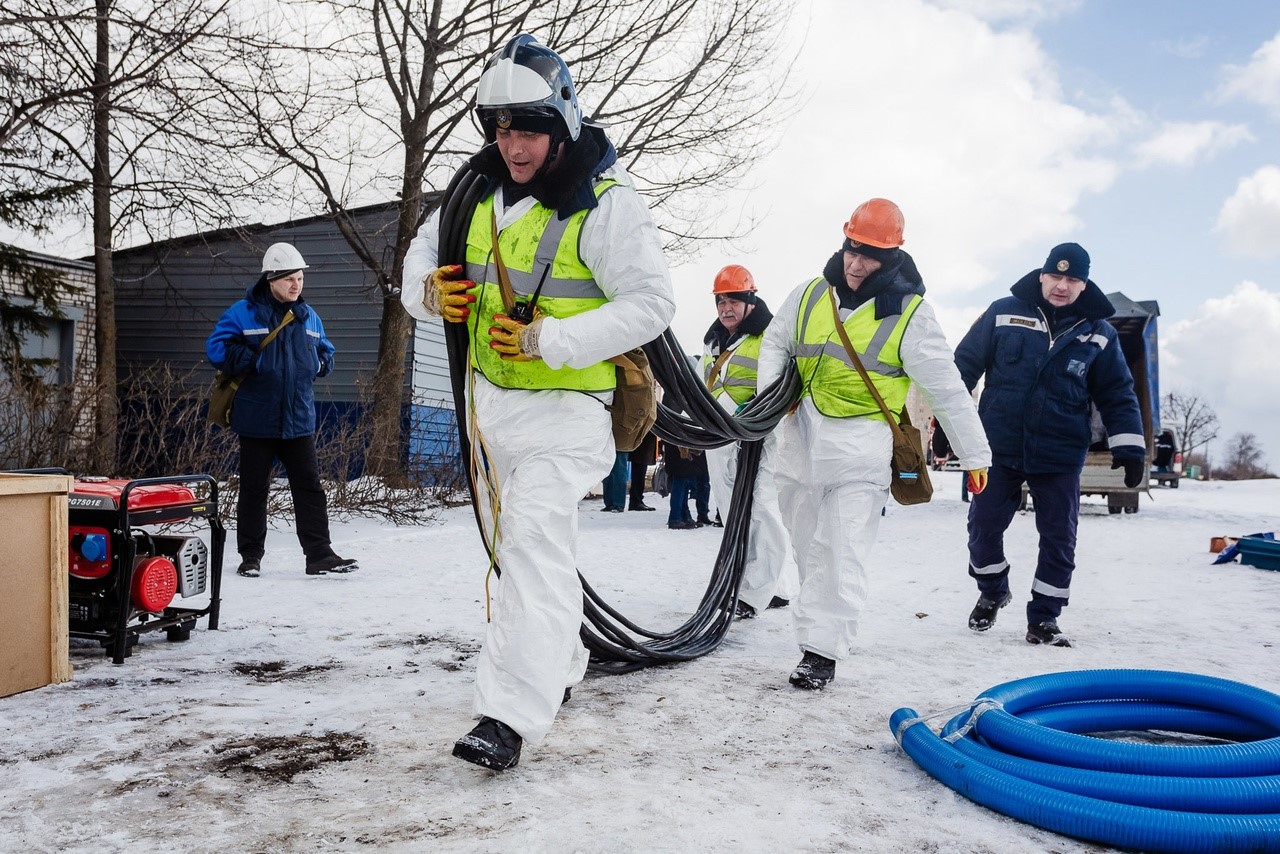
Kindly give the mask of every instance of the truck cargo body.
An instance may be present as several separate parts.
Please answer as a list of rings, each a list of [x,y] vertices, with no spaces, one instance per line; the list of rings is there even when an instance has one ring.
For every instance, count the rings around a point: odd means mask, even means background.
[[[1112,460],[1105,436],[1097,437],[1088,454],[1081,475],[1081,494],[1106,496],[1110,513],[1137,512],[1140,493],[1149,493],[1149,483],[1156,436],[1160,430],[1158,343],[1157,320],[1160,311],[1156,301],[1133,301],[1120,292],[1107,294],[1117,312],[1108,320],[1118,332],[1118,340],[1133,378],[1141,416],[1146,447],[1146,455],[1144,476],[1139,487],[1129,488],[1124,485],[1124,469],[1111,469]]]

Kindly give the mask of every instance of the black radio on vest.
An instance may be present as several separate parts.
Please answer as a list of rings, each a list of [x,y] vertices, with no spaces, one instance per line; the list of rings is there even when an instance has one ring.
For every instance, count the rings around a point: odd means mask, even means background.
[[[536,304],[550,269],[551,265],[548,263],[545,267],[538,284],[529,300],[518,302],[511,308],[509,315],[512,319],[525,324],[530,324],[534,320]]]

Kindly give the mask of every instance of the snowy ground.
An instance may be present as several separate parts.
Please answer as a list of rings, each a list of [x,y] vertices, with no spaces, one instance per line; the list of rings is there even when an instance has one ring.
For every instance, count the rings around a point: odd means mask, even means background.
[[[960,704],[1006,680],[1062,670],[1122,667],[1173,669],[1226,677],[1280,692],[1280,573],[1238,565],[1210,566],[1209,537],[1280,529],[1280,481],[1193,483],[1155,491],[1138,514],[1110,516],[1100,504],[1084,509],[1072,603],[1060,622],[1078,643],[1075,649],[1032,647],[1023,640],[1022,600],[1032,581],[1034,515],[1016,517],[1008,538],[1016,598],[990,633],[975,636],[965,625],[976,591],[965,573],[964,514],[957,473],[940,473],[934,503],[914,509],[890,505],[874,556],[872,606],[857,650],[825,693],[798,692],[785,682],[798,657],[786,609],[736,624],[719,652],[695,662],[616,677],[587,677],[540,748],[527,748],[519,767],[498,776],[451,758],[451,743],[468,729],[473,662],[483,631],[483,561],[469,507],[446,511],[435,526],[396,529],[367,521],[334,526],[338,552],[359,557],[363,568],[352,576],[305,577],[297,542],[288,531],[273,531],[261,579],[226,575],[221,631],[198,629],[186,644],[147,636],[124,666],[113,666],[95,646],[73,642],[74,681],[0,700],[0,851],[348,851],[647,851],[1096,852],[1104,849],[1037,829],[979,807],[929,778],[894,744],[886,721],[902,705],[926,712]],[[597,500],[582,503],[581,567],[610,602],[644,625],[674,627],[702,594],[720,530],[668,531],[663,512],[603,514]]]

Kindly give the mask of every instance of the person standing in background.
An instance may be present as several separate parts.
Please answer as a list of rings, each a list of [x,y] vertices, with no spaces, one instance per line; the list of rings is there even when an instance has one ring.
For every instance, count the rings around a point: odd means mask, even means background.
[[[628,452],[616,451],[614,466],[602,482],[604,512],[623,512],[627,494],[628,460]]]
[[[305,574],[349,573],[359,568],[356,560],[339,557],[331,547],[326,495],[319,477],[315,445],[316,421],[313,381],[332,372],[335,348],[325,336],[321,317],[302,299],[306,261],[290,243],[276,243],[265,250],[260,278],[223,314],[206,342],[206,355],[215,368],[229,375],[244,375],[232,409],[230,428],[239,436],[239,487],[236,534],[241,561],[236,573],[248,577],[259,577],[265,552],[267,509],[272,469],[277,458],[284,466],[293,500],[298,540],[305,554]]]
[[[649,467],[656,463],[658,439],[651,430],[645,436],[637,447],[629,455],[630,466],[629,499],[628,510],[633,511],[653,511],[657,509],[644,503],[644,496]]]

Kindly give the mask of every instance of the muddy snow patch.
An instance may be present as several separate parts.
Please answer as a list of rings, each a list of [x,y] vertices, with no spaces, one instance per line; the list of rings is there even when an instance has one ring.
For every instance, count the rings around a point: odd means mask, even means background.
[[[320,735],[264,736],[230,741],[212,749],[220,758],[216,761],[220,771],[228,772],[239,769],[281,782],[291,782],[296,775],[332,762],[347,762],[367,754],[371,748],[365,739],[355,734],[330,731]]]
[[[275,682],[303,678],[313,675],[326,672],[335,668],[335,664],[306,665],[291,667],[286,661],[272,661],[268,662],[242,662],[234,665],[231,670],[240,675],[248,676],[260,682]]]

